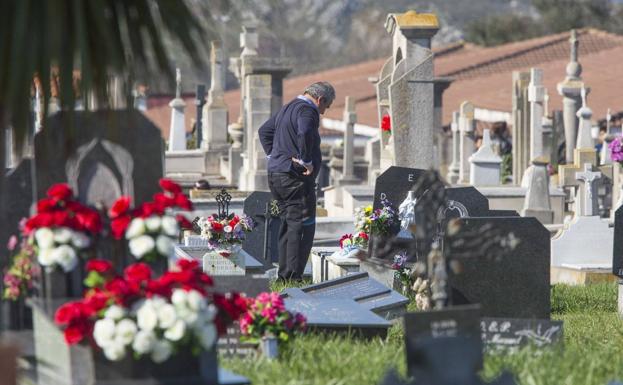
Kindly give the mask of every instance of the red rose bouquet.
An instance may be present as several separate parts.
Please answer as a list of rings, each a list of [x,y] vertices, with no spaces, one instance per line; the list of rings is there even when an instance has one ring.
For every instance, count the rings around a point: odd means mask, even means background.
[[[37,202],[36,214],[27,219],[23,227],[24,236],[30,239],[36,250],[38,263],[47,268],[61,267],[64,272],[72,271],[78,263],[78,257],[80,253],[92,245],[92,238],[101,232],[102,226],[99,213],[95,210],[83,205],[74,199],[72,191],[68,184],[54,184],[47,192],[47,197],[42,199]]]
[[[119,239],[126,237],[130,252],[135,258],[150,261],[154,261],[162,257],[167,258],[171,255],[175,239],[179,235],[180,227],[185,228],[193,227],[189,221],[181,215],[174,216],[170,214],[170,209],[175,208],[183,210],[192,210],[192,204],[179,185],[167,179],[161,179],[159,183],[164,192],[154,194],[153,201],[144,203],[138,208],[130,209],[130,197],[120,197],[109,210],[109,216],[111,220],[111,232],[114,238]]]
[[[116,275],[111,264],[103,260],[90,260],[87,266],[89,273],[86,282],[89,288],[81,300],[67,303],[60,307],[55,314],[55,322],[64,328],[66,342],[72,345],[86,340],[102,351],[107,360],[119,361],[129,354],[136,358],[148,357],[155,363],[164,362],[177,351],[188,349],[197,354],[201,351],[213,349],[219,332],[223,332],[228,323],[239,318],[246,309],[246,299],[236,294],[225,296],[211,292],[212,279],[203,273],[196,262],[180,260],[175,271],[169,271],[157,278],[153,278],[151,269],[145,263],[136,263],[127,267],[123,276]]]

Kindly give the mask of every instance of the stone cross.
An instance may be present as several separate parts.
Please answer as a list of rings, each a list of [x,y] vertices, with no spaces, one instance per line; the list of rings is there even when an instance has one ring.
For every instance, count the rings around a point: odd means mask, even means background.
[[[169,104],[171,108],[171,117],[168,150],[171,151],[179,151],[186,150],[186,140],[185,117],[185,112],[184,112],[186,104],[181,97],[181,72],[178,67],[176,70],[176,98],[172,100]]]
[[[584,172],[576,172],[576,178],[584,183],[584,195],[582,203],[583,207],[583,216],[592,216],[599,215],[598,210],[597,180],[601,179],[602,173],[600,172],[592,172],[592,166],[590,163],[584,164]]]
[[[586,88],[582,87],[581,90],[582,106],[577,112],[576,116],[580,119],[579,126],[578,135],[576,143],[576,149],[590,148],[594,148],[594,144],[591,133],[591,123],[592,111],[587,105],[587,92]]]
[[[354,176],[354,127],[357,117],[355,110],[355,99],[349,96],[346,96],[345,101],[345,106],[343,114],[344,128],[344,139],[343,162],[343,166],[342,175],[340,179],[340,185],[356,183],[360,181]]]
[[[228,111],[224,98],[224,87],[225,79],[223,51],[219,41],[211,41],[211,54],[210,58],[211,66],[211,85],[208,94],[208,102],[204,108],[206,117],[206,123],[203,128],[201,148],[213,151],[220,151],[224,153],[228,148],[227,135]]]
[[[490,133],[490,129],[484,129],[482,141],[480,148],[473,155],[469,157],[470,167],[470,184],[474,186],[494,186],[500,184],[500,168],[502,160],[500,156],[495,153],[491,145]]]
[[[530,160],[535,159],[544,155],[543,133],[542,122],[544,111],[545,88],[543,86],[543,73],[542,69],[535,68],[531,68],[531,79],[528,88],[528,99],[530,103]]]
[[[460,136],[460,166],[458,183],[467,184],[470,179],[469,173],[470,169],[469,157],[473,154],[475,146],[474,143],[474,131],[475,127],[474,112],[474,106],[471,102],[465,101],[460,106],[459,126]]]
[[[565,79],[557,85],[557,89],[560,95],[563,96],[563,115],[566,145],[566,158],[568,163],[574,157],[573,151],[576,147],[576,142],[578,135],[578,118],[576,114],[581,104],[581,90],[584,86],[580,76],[582,71],[582,67],[578,61],[578,47],[579,43],[575,29],[571,30],[570,43],[570,61],[567,65]],[[587,87],[586,92],[590,91]]]
[[[447,180],[452,184],[456,184],[459,180],[460,166],[460,143],[459,120],[459,111],[454,111],[451,125],[452,139],[452,161],[449,167],[447,176]]]

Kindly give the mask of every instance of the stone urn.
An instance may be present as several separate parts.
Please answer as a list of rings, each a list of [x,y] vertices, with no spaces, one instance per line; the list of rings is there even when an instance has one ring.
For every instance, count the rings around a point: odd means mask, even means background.
[[[243,135],[244,135],[243,131],[243,127],[240,118],[237,122],[233,123],[228,126],[228,132],[233,142],[232,147],[235,148],[240,148],[242,147]]]

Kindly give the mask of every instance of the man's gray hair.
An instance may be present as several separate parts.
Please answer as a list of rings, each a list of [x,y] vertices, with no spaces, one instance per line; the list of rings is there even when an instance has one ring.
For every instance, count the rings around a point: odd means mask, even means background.
[[[335,91],[333,87],[330,83],[322,81],[324,82],[316,82],[312,84],[305,88],[304,93],[309,95],[317,99],[321,97],[325,99],[327,103],[332,103],[335,99]]]

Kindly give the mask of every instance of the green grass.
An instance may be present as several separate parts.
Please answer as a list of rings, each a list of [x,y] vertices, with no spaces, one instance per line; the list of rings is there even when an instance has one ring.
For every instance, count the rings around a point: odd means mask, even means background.
[[[507,370],[514,374],[521,385],[605,385],[612,380],[623,380],[623,324],[616,311],[617,286],[613,282],[579,287],[557,285],[552,288],[552,319],[564,320],[564,344],[552,348],[538,349],[529,347],[513,353],[487,353],[482,376],[489,381]],[[394,367],[404,375],[406,368],[403,343],[403,332],[400,324],[392,327],[386,339],[361,340],[350,336],[320,335],[306,335],[297,339],[283,351],[280,359],[271,362],[259,357],[233,358],[222,359],[221,364],[227,368],[250,378],[254,385],[265,385],[377,384],[388,369]]]

